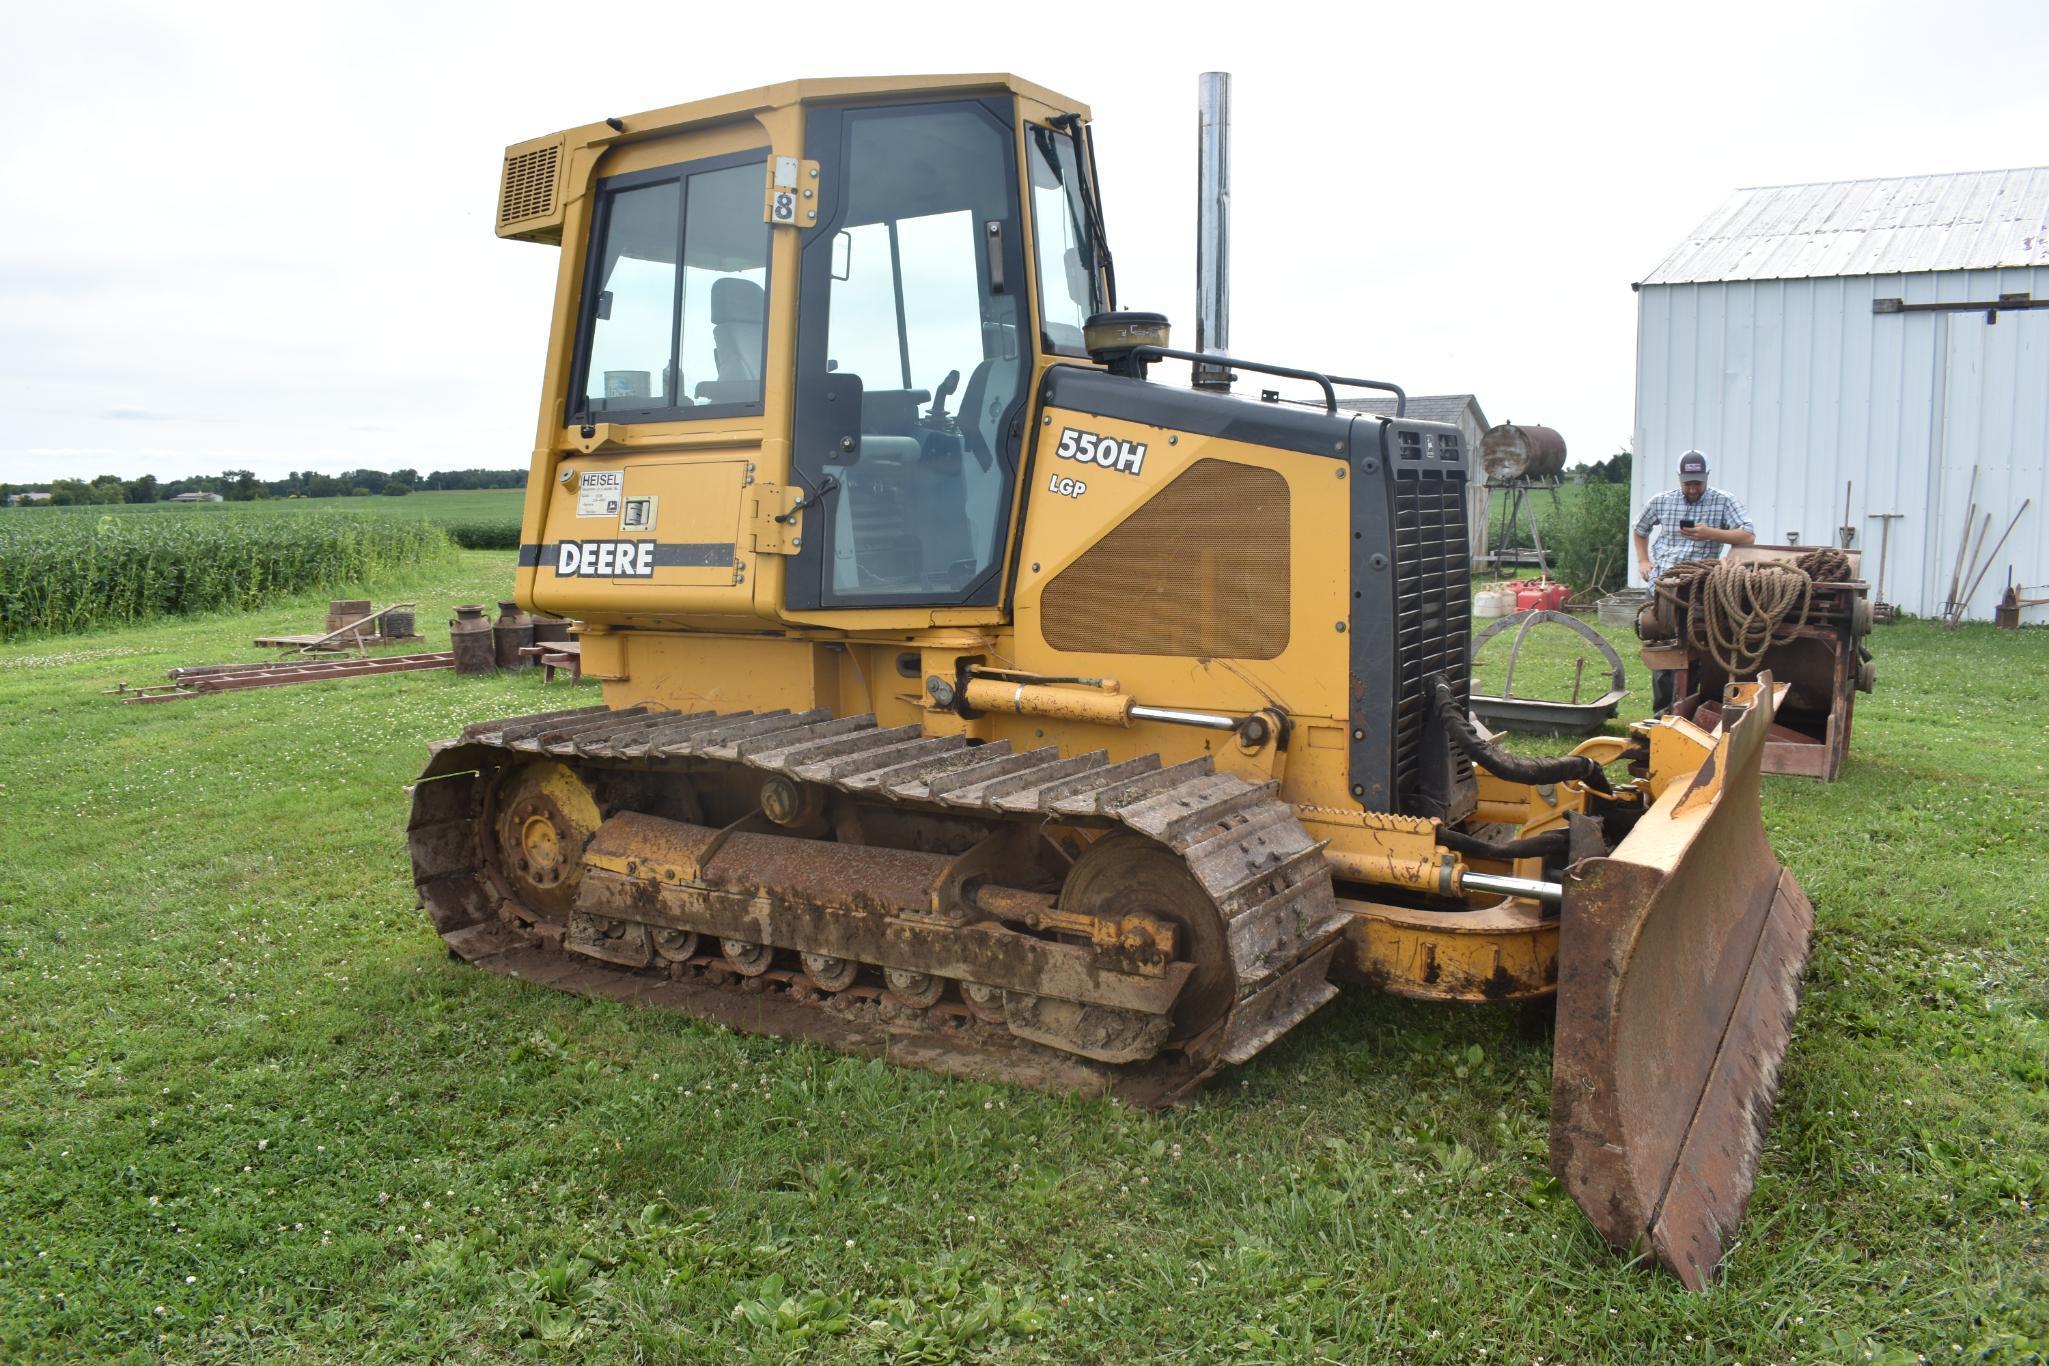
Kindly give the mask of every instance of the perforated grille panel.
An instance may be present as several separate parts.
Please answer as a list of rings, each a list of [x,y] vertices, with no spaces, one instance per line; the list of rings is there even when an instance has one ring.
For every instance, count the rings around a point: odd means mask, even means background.
[[[1201,460],[1175,479],[1050,582],[1042,598],[1042,625],[1047,641],[1060,650],[1176,656],[1269,659],[1280,655],[1289,641],[1290,508],[1287,481],[1275,471],[1218,460]]]
[[[1462,472],[1403,469],[1396,474],[1393,499],[1396,583],[1395,623],[1398,680],[1395,754],[1398,791],[1409,797],[1419,776],[1425,716],[1431,704],[1423,682],[1433,674],[1443,674],[1463,696],[1468,690],[1467,652],[1470,627],[1470,571],[1464,505],[1466,485]],[[1455,758],[1461,779],[1471,770],[1467,761]]]
[[[501,227],[527,219],[551,214],[554,208],[557,171],[560,152],[559,145],[549,145],[506,158],[504,167],[498,223]]]

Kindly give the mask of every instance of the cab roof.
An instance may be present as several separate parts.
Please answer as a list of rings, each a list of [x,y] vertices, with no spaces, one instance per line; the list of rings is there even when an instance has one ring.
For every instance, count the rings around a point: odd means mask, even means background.
[[[602,121],[566,131],[563,135],[573,144],[589,145],[667,132],[803,104],[899,95],[924,95],[958,91],[963,95],[1001,91],[1023,96],[1089,121],[1092,115],[1085,104],[1008,73],[987,73],[865,77],[844,77],[794,80],[620,117],[621,131]]]

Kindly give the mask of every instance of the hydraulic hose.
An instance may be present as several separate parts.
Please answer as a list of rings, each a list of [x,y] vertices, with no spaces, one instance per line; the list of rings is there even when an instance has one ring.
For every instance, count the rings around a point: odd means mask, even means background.
[[[1433,675],[1431,681],[1439,717],[1452,743],[1470,760],[1507,780],[1532,785],[1576,780],[1597,791],[1611,794],[1613,790],[1602,766],[1590,757],[1570,755],[1543,758],[1518,756],[1482,738],[1470,723],[1454,691],[1441,675]]]
[[[1438,844],[1459,854],[1507,862],[1525,858],[1564,859],[1569,856],[1569,836],[1567,830],[1559,829],[1524,838],[1500,842],[1494,842],[1439,825],[1435,838]]]

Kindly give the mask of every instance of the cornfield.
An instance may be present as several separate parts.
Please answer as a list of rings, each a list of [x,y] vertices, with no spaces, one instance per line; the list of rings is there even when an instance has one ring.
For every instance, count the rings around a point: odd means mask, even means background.
[[[358,584],[368,575],[449,554],[452,538],[444,528],[422,520],[314,511],[290,516],[224,511],[197,518],[44,512],[0,514],[0,641],[33,634],[72,632],[174,614],[251,608],[283,595]]]
[[[517,550],[520,544],[521,525],[517,516],[493,519],[472,519],[445,521],[440,523],[459,546],[469,550]]]

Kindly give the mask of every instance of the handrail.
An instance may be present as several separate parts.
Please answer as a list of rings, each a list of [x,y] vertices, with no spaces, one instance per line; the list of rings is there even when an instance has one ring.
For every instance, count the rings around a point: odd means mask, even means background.
[[[1196,352],[1151,345],[1135,347],[1131,353],[1133,360],[1142,362],[1154,358],[1174,358],[1211,366],[1236,367],[1288,378],[1305,380],[1316,384],[1323,390],[1327,412],[1334,416],[1339,411],[1333,385],[1381,390],[1396,395],[1396,418],[1405,418],[1407,397],[1404,388],[1391,382],[1359,378],[1328,376],[1319,372],[1252,361],[1212,352]]]
[[[1197,364],[1239,368],[1312,382],[1320,386],[1324,393],[1328,414],[1337,415],[1338,408],[1332,381],[1322,373],[1241,359],[1214,352],[1196,352],[1151,345],[1142,345],[1131,350],[1130,355],[1134,361],[1162,358],[1182,359]]]
[[[1406,414],[1406,393],[1402,387],[1391,382],[1332,376],[1331,382],[1338,385],[1382,390],[1393,393],[1396,398],[1396,418],[1403,418]]]

